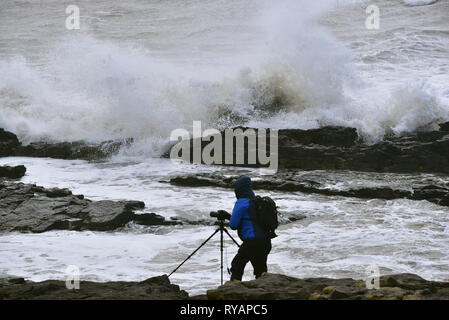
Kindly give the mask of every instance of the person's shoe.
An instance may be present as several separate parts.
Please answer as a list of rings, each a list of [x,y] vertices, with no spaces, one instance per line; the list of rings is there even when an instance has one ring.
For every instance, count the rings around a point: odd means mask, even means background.
[[[227,285],[238,284],[242,282],[241,280],[233,279],[230,280],[224,283],[226,284],[223,285]]]
[[[268,275],[268,272],[264,272],[259,276],[255,276],[255,279],[258,279],[267,275]]]

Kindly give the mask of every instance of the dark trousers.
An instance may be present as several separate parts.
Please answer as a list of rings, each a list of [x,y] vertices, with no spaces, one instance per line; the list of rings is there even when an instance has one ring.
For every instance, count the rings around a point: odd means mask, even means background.
[[[261,273],[267,272],[267,257],[271,250],[271,239],[248,239],[243,241],[243,242],[232,262],[231,269],[231,280],[241,280],[243,275],[246,264],[250,261],[254,269],[254,274],[257,279],[263,274]]]

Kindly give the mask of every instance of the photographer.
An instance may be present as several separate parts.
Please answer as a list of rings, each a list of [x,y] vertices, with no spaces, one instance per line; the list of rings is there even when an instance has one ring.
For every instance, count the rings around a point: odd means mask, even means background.
[[[234,182],[234,188],[237,199],[231,216],[229,226],[234,230],[238,230],[238,234],[243,242],[232,262],[231,273],[231,281],[236,280],[241,281],[246,264],[250,261],[254,269],[254,274],[257,279],[263,274],[261,273],[267,272],[267,257],[271,249],[271,236],[256,223],[256,214],[253,202],[255,195],[252,189],[252,183],[250,177],[244,176]]]

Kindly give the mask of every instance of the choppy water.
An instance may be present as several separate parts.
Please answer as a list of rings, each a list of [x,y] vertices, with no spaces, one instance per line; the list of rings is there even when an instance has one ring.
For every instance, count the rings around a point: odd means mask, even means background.
[[[449,280],[449,209],[424,201],[396,200],[371,200],[292,193],[268,192],[277,202],[282,213],[291,216],[306,214],[306,219],[281,226],[277,238],[273,240],[273,251],[268,260],[270,271],[301,277],[342,277],[365,278],[365,267],[372,264],[378,265],[382,273],[409,272],[418,274],[428,279]],[[35,234],[6,233],[0,236],[1,254],[0,273],[15,274],[37,281],[52,278],[63,279],[67,265],[78,265],[81,269],[81,279],[101,281],[114,280],[142,280],[152,276],[170,272],[215,230],[212,226],[143,227],[134,225],[116,232],[84,232],[58,231]],[[92,199],[133,199],[144,200],[147,206],[144,212],[156,212],[168,218],[175,216],[191,220],[208,218],[209,210],[232,209],[234,197],[232,190],[204,188],[180,188],[159,182],[174,174],[217,171],[226,174],[250,174],[257,178],[257,171],[211,167],[177,166],[166,160],[155,159],[145,163],[127,163],[119,162],[97,163],[44,159],[10,158],[0,160],[0,165],[24,163],[29,171],[23,182],[34,183],[48,187],[69,187],[76,193],[83,194]],[[217,285],[220,280],[219,263],[220,257],[218,237],[202,249],[172,277],[174,283],[194,294],[199,294]],[[311,179],[334,187],[388,185],[393,180],[396,187],[406,188],[420,183],[440,183],[447,180],[445,176],[425,175],[408,175],[315,171],[302,174],[305,179]],[[237,250],[232,243],[227,241],[226,258],[228,266]],[[252,279],[252,268],[249,264],[244,279]]]
[[[67,187],[92,199],[133,199],[146,201],[147,209],[167,217],[178,216],[190,219],[206,219],[211,209],[230,209],[234,200],[231,190],[204,188],[177,188],[158,181],[174,174],[221,171],[226,174],[257,173],[250,170],[194,166],[175,166],[166,160],[156,159],[174,128],[191,128],[192,120],[202,120],[205,125],[216,127],[237,124],[283,128],[312,128],[328,124],[355,126],[365,138],[376,142],[387,132],[401,133],[434,126],[437,122],[449,120],[449,1],[251,1],[198,0],[192,1],[75,1],[81,12],[81,30],[67,30],[65,9],[72,1],[5,0],[0,2],[0,126],[17,133],[26,142],[42,138],[54,140],[86,139],[96,141],[113,138],[134,137],[137,143],[106,163],[41,159],[10,158],[0,159],[0,164],[25,164],[29,170],[23,181],[50,187]],[[423,201],[396,200],[384,201],[272,192],[283,212],[305,214],[308,218],[281,227],[269,260],[269,270],[294,276],[363,277],[366,266],[375,262],[383,273],[412,272],[429,279],[449,280],[448,209]],[[83,280],[139,280],[170,271],[213,232],[213,227],[195,226],[148,228],[132,226],[121,231],[104,233],[59,231],[40,234],[4,234],[0,236],[0,273],[20,275],[33,280],[63,278],[66,265],[80,265]],[[448,183],[447,176],[423,175],[405,175],[314,171],[300,175],[334,187],[380,185],[408,186],[427,182]],[[173,277],[173,281],[193,293],[201,293],[219,283],[219,249],[216,241],[201,251]],[[377,4],[380,9],[380,30],[366,30],[367,4]],[[227,253],[229,264],[236,249],[228,242]],[[283,103],[277,107],[271,105],[276,98]]]
[[[130,154],[137,156],[158,154],[173,128],[191,128],[192,120],[200,120],[213,127],[244,122],[252,126],[311,128],[326,124],[356,126],[367,138],[378,140],[387,132],[411,131],[448,119],[449,77],[449,2],[444,0],[428,5],[410,6],[414,1],[334,1],[225,1],[221,0],[169,1],[77,1],[81,15],[81,30],[67,30],[65,9],[69,2],[51,0],[43,1],[22,1],[4,0],[0,5],[0,125],[20,134],[23,139],[32,140],[38,137],[66,140],[81,138],[96,140],[125,137],[134,137],[140,140]],[[380,30],[368,30],[365,25],[367,4],[376,4],[380,10]],[[281,106],[273,107],[272,101],[280,101]]]

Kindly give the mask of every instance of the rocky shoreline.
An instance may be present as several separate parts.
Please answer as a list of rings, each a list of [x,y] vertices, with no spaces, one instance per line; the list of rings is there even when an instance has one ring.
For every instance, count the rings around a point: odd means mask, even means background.
[[[133,139],[113,140],[96,143],[92,143],[84,141],[62,142],[55,142],[41,141],[33,142],[27,145],[21,143],[16,135],[1,128],[0,129],[0,157],[16,156],[31,157],[43,157],[68,160],[94,160],[103,159],[118,153],[121,147],[132,144]]]
[[[32,184],[17,183],[6,181],[0,181],[0,231],[6,232],[17,231],[38,233],[53,230],[73,230],[110,231],[124,226],[130,222],[148,226],[155,225],[170,225],[180,223],[176,221],[166,221],[165,218],[154,213],[135,213],[136,210],[141,210],[145,208],[145,204],[140,201],[112,201],[108,200],[94,201],[87,199],[82,195],[73,195],[69,189],[46,188]]]
[[[366,143],[358,134],[356,129],[344,127],[330,126],[310,130],[290,129],[278,130],[278,155],[280,169],[323,170],[347,170],[371,172],[418,173],[449,173],[449,122],[441,124],[439,131],[427,131],[404,134],[400,136],[387,136],[380,142],[373,144]],[[0,129],[0,157],[13,156],[40,157],[47,157],[61,159],[75,159],[90,160],[103,159],[118,153],[121,147],[130,145],[134,142],[132,138],[93,143],[83,141],[67,142],[54,142],[42,141],[34,142],[24,146],[13,133]],[[249,164],[247,159],[248,145],[245,144],[245,162],[238,166],[255,167],[260,167],[260,164]],[[203,141],[200,144],[203,149],[209,142]],[[169,149],[162,157],[169,157]],[[221,132],[224,147],[224,132]],[[232,154],[235,160],[235,147]],[[223,164],[226,155],[223,151]],[[251,129],[241,127],[242,130]]]
[[[131,300],[143,299],[150,300],[434,300],[449,300],[449,282],[428,281],[416,275],[410,274],[401,274],[382,276],[379,280],[380,289],[367,289],[365,281],[350,279],[339,279],[317,278],[300,279],[278,274],[264,274],[260,279],[244,282],[229,282],[224,285],[212,290],[208,290],[204,295],[190,297],[188,293],[171,283],[166,275],[150,278],[141,282],[98,282],[80,281],[79,289],[68,290],[64,281],[50,280],[39,282],[26,281],[25,279],[16,277],[0,277],[0,299],[7,300],[35,300],[82,300],[86,299]]]
[[[0,278],[0,300],[106,300],[184,300],[188,298],[188,293],[180,289],[177,285],[171,284],[167,276],[153,277],[141,282],[99,282],[81,281],[79,289],[75,289],[71,290],[67,289],[65,281],[51,280],[40,282],[25,281],[23,278],[13,277],[8,277]]]
[[[379,289],[367,289],[365,281],[361,280],[347,279],[337,279],[317,278],[299,279],[283,275],[275,274],[266,274],[259,279],[246,282],[229,283],[214,290],[207,291],[207,298],[210,300],[431,300],[435,299],[442,300],[449,300],[449,282],[444,282],[428,281],[414,274],[401,274],[382,276],[379,280]]]
[[[144,226],[202,225],[211,226],[217,224],[217,220],[207,219],[190,220],[177,217],[172,217],[168,220],[162,216],[152,212],[142,212],[145,208],[145,203],[141,201],[118,201],[106,200],[94,201],[87,199],[82,195],[75,195],[68,188],[46,188],[32,184],[25,184],[20,182],[5,180],[0,180],[0,232],[25,232],[40,233],[53,230],[66,230],[81,231],[85,230],[96,231],[111,231],[126,227],[129,223],[133,223]],[[280,223],[289,223],[294,220],[284,219]],[[295,217],[295,221],[306,217]]]
[[[370,172],[411,173],[449,173],[449,123],[443,123],[438,131],[427,131],[404,134],[400,136],[385,136],[381,142],[370,144],[366,142],[357,134],[357,130],[353,128],[330,126],[310,130],[290,129],[278,130],[278,169],[324,170],[346,170]],[[255,165],[248,162],[249,144],[245,142],[243,163],[235,166],[252,167],[265,167],[257,161]],[[225,131],[220,132],[222,144],[222,164],[226,165]],[[210,141],[200,141],[198,143],[203,151]],[[193,154],[193,140],[190,140],[190,162],[192,162]],[[269,133],[267,139],[267,148],[262,150],[262,152],[270,150]],[[234,141],[233,154],[234,163],[236,163],[236,150]],[[242,131],[250,129],[257,133],[258,129],[240,127]],[[163,156],[168,157],[170,150]],[[241,138],[245,134],[236,134]],[[258,142],[256,148],[258,150]]]
[[[360,140],[354,128],[328,127],[311,130],[279,130],[279,159],[282,170],[275,177],[264,177],[253,181],[255,190],[311,193],[368,199],[395,199],[426,200],[442,206],[449,206],[449,185],[435,185],[413,186],[408,189],[396,189],[389,187],[367,187],[342,190],[328,188],[315,181],[298,179],[288,168],[307,170],[323,169],[386,172],[416,172],[449,173],[449,123],[445,123],[439,131],[424,132],[389,138],[377,144],[369,145]],[[317,278],[299,279],[277,274],[266,274],[259,279],[246,282],[232,282],[208,291],[203,295],[189,297],[188,293],[171,283],[166,275],[139,282],[97,282],[81,281],[80,290],[68,290],[64,281],[50,280],[39,282],[28,281],[22,278],[0,276],[0,299],[90,299],[235,300],[414,300],[440,299],[449,300],[449,282],[428,281],[412,274],[399,274],[380,277],[380,290],[368,289],[362,280]],[[0,170],[0,232],[44,232],[52,230],[74,230],[109,231],[124,227],[130,222],[150,226],[176,225],[185,223],[202,224],[202,221],[193,222],[178,220],[168,220],[154,213],[142,213],[146,205],[140,201],[92,201],[81,195],[74,195],[69,189],[49,188],[9,180],[22,178],[26,172],[25,166],[10,167],[4,165]],[[53,143],[39,141],[24,147],[15,134],[0,129],[0,157],[21,156],[92,160],[105,158],[119,151],[122,146],[132,144],[132,139],[91,144],[82,141]],[[198,174],[172,177],[167,183],[182,187],[211,187],[230,188],[234,178],[217,174]]]

